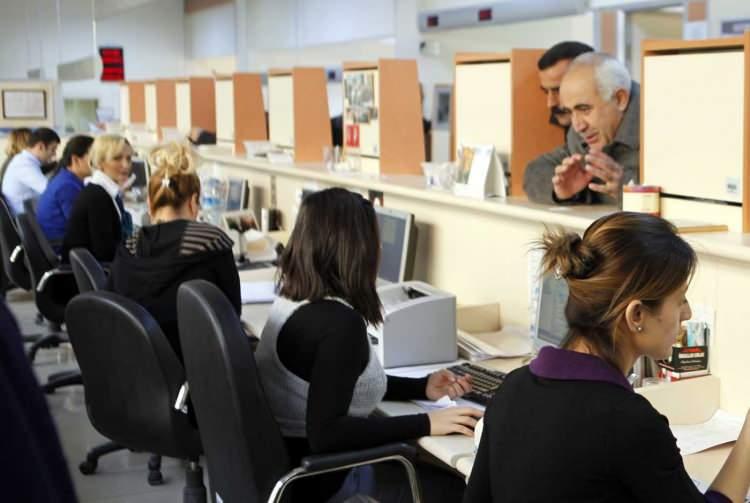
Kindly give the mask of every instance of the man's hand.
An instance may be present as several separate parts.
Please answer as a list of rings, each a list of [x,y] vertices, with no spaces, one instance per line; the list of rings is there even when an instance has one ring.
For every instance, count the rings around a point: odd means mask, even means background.
[[[574,154],[562,160],[562,163],[555,168],[555,173],[552,179],[553,188],[556,198],[562,200],[570,199],[588,186],[592,180],[594,175],[587,172],[584,168],[584,162],[582,154]]]
[[[593,150],[586,155],[586,159],[585,171],[590,175],[602,181],[604,183],[589,183],[588,188],[593,191],[609,195],[617,200],[621,199],[623,179],[623,167],[606,154],[600,151]]]
[[[447,395],[451,400],[462,396],[472,390],[472,380],[470,376],[459,376],[446,369],[432,373],[429,377],[426,389],[426,395],[428,399],[435,401]]]

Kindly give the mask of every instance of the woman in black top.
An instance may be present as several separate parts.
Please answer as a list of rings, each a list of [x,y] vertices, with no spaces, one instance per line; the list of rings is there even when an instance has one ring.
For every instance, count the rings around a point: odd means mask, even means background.
[[[214,283],[224,292],[239,314],[241,310],[240,284],[232,250],[232,242],[223,231],[212,225],[195,221],[199,213],[200,181],[192,166],[192,158],[187,147],[174,143],[155,149],[148,159],[154,171],[148,183],[149,209],[152,225],[146,226],[119,248],[110,270],[110,289],[133,299],[144,307],[153,315],[181,360],[182,355],[178,331],[176,300],[178,287],[184,282],[196,279],[203,279]]]
[[[63,261],[67,261],[69,251],[78,247],[87,248],[99,261],[110,262],[113,258],[118,244],[131,235],[133,229],[131,216],[124,208],[121,192],[121,187],[127,180],[130,174],[133,150],[126,138],[116,135],[103,135],[96,138],[91,149],[91,157],[95,170],[87,185],[81,190],[74,204],[66,226],[62,250]]]
[[[438,399],[444,396],[457,397],[471,389],[470,381],[443,370],[420,380],[386,376],[367,335],[367,324],[377,325],[382,322],[381,306],[375,287],[379,258],[380,242],[376,218],[371,204],[357,194],[341,189],[328,189],[308,196],[303,202],[289,242],[280,259],[279,298],[274,302],[256,353],[266,395],[286,441],[293,464],[308,454],[365,448],[424,436],[457,433],[470,435],[481,412],[471,408],[451,408],[425,414],[397,417],[379,417],[371,415],[381,400]],[[420,465],[419,470],[426,501],[459,501],[465,485],[459,477]],[[344,477],[336,474],[324,480],[318,478],[301,481],[292,485],[296,500],[308,502],[326,501],[341,485]],[[380,501],[398,501],[409,493],[403,485],[396,488],[400,495],[395,497],[391,489],[407,482],[402,472],[394,474],[387,467],[375,466],[374,471],[375,490],[372,494]],[[356,475],[372,482],[373,471],[361,470]],[[362,493],[363,484],[354,484],[352,474],[346,482]]]
[[[691,311],[685,295],[696,265],[696,255],[671,224],[659,218],[643,214],[619,212],[599,219],[588,228],[582,238],[574,233],[547,232],[542,241],[544,271],[567,283],[569,294],[565,314],[570,328],[561,348],[545,347],[531,364],[510,373],[486,410],[483,432],[464,501],[468,503],[499,502],[715,502],[744,501],[750,482],[750,424],[747,420],[733,451],[706,494],[700,493],[685,470],[681,455],[666,418],[658,413],[644,397],[634,392],[626,377],[639,357],[666,358],[679,335],[681,322],[690,318]]]

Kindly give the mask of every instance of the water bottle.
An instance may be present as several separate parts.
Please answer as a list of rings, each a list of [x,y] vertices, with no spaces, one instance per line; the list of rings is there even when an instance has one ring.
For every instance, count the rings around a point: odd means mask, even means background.
[[[228,188],[226,183],[223,179],[213,176],[205,177],[201,182],[202,187],[201,194],[201,220],[211,223],[217,226],[221,224],[221,215],[226,209],[226,201]]]

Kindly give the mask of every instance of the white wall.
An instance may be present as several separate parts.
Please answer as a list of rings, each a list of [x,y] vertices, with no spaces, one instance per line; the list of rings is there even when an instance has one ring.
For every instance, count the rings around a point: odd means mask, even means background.
[[[229,3],[185,15],[185,30],[186,58],[191,59],[204,59],[235,55],[235,7],[233,3]]]
[[[746,19],[750,18],[750,1],[746,0],[708,0],[709,37],[717,37],[721,36],[721,22],[736,19]]]

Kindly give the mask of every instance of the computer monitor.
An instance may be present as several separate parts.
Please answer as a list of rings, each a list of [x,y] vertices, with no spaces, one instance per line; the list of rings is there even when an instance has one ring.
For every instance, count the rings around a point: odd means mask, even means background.
[[[226,211],[237,211],[246,209],[248,205],[248,184],[246,179],[230,177],[228,180],[227,198]]]
[[[381,254],[378,278],[386,282],[396,283],[411,279],[416,241],[416,229],[413,215],[406,212],[376,206],[375,210],[380,232],[381,248]]]
[[[132,187],[144,188],[147,187],[150,175],[148,166],[147,162],[143,159],[133,158],[131,164],[131,174],[135,176],[135,180],[133,183]]]
[[[538,350],[545,346],[560,347],[567,336],[569,328],[565,314],[569,291],[566,280],[556,278],[550,274],[546,274],[541,279],[540,293],[537,308],[537,320],[534,335],[534,349]]]

